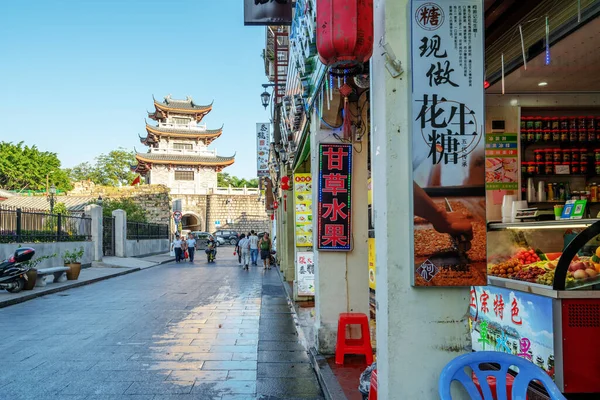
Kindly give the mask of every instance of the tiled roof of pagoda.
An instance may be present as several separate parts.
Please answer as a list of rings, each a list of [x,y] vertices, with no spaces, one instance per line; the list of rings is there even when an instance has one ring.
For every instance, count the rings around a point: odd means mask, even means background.
[[[235,156],[230,157],[214,156],[216,157],[189,155],[172,154],[152,153],[136,153],[136,159],[140,162],[155,164],[191,165],[216,166],[228,166],[234,163],[235,159]]]
[[[150,134],[167,136],[178,137],[198,138],[207,137],[213,137],[215,138],[221,135],[223,127],[216,129],[202,131],[198,130],[171,128],[166,127],[154,126],[146,124],[146,131]]]
[[[199,121],[212,110],[212,103],[205,105],[201,105],[195,104],[189,95],[185,100],[172,99],[170,95],[165,97],[162,103],[154,99],[155,112],[148,112],[149,117],[155,120],[161,120],[166,118],[166,113],[177,114],[195,115],[197,121]]]

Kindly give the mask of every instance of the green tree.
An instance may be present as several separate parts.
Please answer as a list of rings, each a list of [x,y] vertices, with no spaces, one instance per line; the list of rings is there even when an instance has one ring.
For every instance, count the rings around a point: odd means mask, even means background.
[[[118,199],[107,199],[103,201],[102,206],[103,212],[103,216],[108,217],[112,216],[112,211],[119,209],[124,210],[127,214],[127,220],[137,222],[147,222],[146,212],[144,208],[137,204],[130,198],[120,198]]]
[[[0,188],[7,190],[46,190],[47,182],[51,185],[55,185],[58,189],[64,191],[72,189],[67,173],[61,169],[61,163],[55,153],[39,150],[35,145],[31,146],[24,145],[24,141],[16,144],[9,142],[0,142]]]
[[[252,180],[247,180],[243,178],[239,178],[235,176],[231,176],[230,174],[226,173],[217,173],[217,183],[218,187],[226,187],[231,186],[235,188],[242,188],[245,186],[249,188],[258,188],[258,178],[250,179]]]
[[[136,164],[135,153],[121,148],[119,148],[106,154],[102,154],[96,158],[93,165],[88,162],[81,163],[72,168],[67,170],[69,176],[72,182],[89,180],[98,185],[109,186],[115,186],[128,185],[135,179],[136,175],[131,169],[131,166]]]

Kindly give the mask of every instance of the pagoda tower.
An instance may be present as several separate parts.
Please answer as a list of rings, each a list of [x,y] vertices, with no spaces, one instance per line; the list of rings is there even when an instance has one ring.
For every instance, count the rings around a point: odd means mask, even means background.
[[[206,129],[206,125],[200,125],[202,120],[212,109],[212,103],[208,105],[196,105],[189,96],[184,100],[172,99],[170,95],[161,102],[154,100],[154,111],[148,113],[148,117],[157,122],[156,126],[146,123],[147,137],[140,137],[141,143],[149,147],[148,153],[136,153],[137,164],[136,171],[146,178],[146,183],[157,184],[162,184],[170,188],[171,194],[180,195],[207,194],[213,189],[217,187],[217,173],[234,163],[234,157],[218,157],[216,150],[209,150],[208,146],[222,134],[222,128],[211,130]]]

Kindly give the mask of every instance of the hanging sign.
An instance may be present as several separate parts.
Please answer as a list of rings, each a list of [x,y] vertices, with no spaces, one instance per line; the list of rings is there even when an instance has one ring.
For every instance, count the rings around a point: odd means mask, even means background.
[[[460,286],[485,285],[487,279],[485,245],[485,198],[484,81],[484,51],[483,0],[411,0],[412,125],[413,207],[415,216],[414,235],[414,271],[412,282],[415,286]]]
[[[299,173],[294,175],[293,181],[295,218],[296,246],[299,247],[312,247],[313,243],[312,199],[312,179],[310,173]]]
[[[292,0],[244,0],[244,25],[261,25],[266,26],[291,25],[292,19]]]
[[[319,166],[318,245],[318,250],[351,251],[351,183],[352,161],[352,144],[320,144],[319,149]]]
[[[553,380],[555,375],[553,316],[552,299],[512,290],[491,286],[471,287],[469,324],[471,335],[472,349],[476,351],[497,351],[515,355],[530,361],[545,371]]]
[[[269,167],[268,163],[269,159],[269,149],[270,123],[256,123],[257,131],[257,177],[269,177]]]
[[[296,282],[298,294],[300,296],[315,296],[314,277],[314,269],[313,252],[297,252],[296,267]]]

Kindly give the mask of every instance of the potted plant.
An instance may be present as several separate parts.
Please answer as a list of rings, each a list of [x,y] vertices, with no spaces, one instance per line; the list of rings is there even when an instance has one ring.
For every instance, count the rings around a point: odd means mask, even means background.
[[[71,251],[67,250],[63,253],[63,257],[64,265],[71,268],[66,273],[68,280],[77,280],[81,270],[81,263],[80,261],[83,256],[84,252],[83,246],[79,248],[81,249]]]
[[[26,263],[30,268],[26,274],[27,278],[25,285],[24,290],[33,290],[37,279],[37,265],[43,261],[47,259],[54,258],[58,254],[54,253],[54,254],[38,257],[26,262]]]

